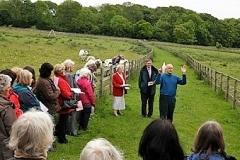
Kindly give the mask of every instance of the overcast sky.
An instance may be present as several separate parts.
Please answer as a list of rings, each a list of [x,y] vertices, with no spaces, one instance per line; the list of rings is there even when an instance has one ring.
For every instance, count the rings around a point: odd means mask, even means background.
[[[167,7],[172,6],[180,6],[187,9],[190,9],[199,13],[208,13],[215,17],[219,19],[230,18],[240,18],[240,0],[75,0],[82,4],[84,6],[93,6],[100,5],[105,3],[116,4],[121,4],[128,1],[133,3],[136,4],[145,5],[152,8],[156,8],[158,6],[162,7],[163,6]],[[62,3],[65,0],[49,0],[58,4]]]

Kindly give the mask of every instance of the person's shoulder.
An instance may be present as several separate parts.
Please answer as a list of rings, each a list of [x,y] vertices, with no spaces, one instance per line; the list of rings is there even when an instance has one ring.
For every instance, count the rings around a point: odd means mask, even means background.
[[[142,71],[146,70],[146,66],[143,66],[140,71],[140,72],[144,72]]]
[[[158,72],[158,69],[156,67],[152,66],[152,70]]]
[[[203,159],[207,156],[205,155],[207,154],[203,153],[199,155],[198,153],[193,153],[189,155],[187,159],[188,160],[198,160],[200,159],[198,158]],[[209,158],[209,160],[224,160],[227,159],[218,153],[212,153]]]

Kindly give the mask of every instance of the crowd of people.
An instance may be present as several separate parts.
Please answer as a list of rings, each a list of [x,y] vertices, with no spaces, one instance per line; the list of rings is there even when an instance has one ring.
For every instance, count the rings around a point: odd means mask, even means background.
[[[72,60],[68,59],[62,63],[54,65],[47,62],[42,64],[39,69],[39,78],[36,79],[34,67],[28,66],[23,68],[15,67],[11,69],[5,69],[0,72],[0,159],[5,160],[13,160],[34,159],[43,160],[47,158],[47,151],[55,151],[53,146],[54,136],[57,136],[57,142],[61,144],[68,144],[67,134],[71,136],[78,137],[78,130],[87,131],[90,117],[94,112],[96,103],[96,99],[94,93],[96,86],[97,79],[94,73],[100,65],[93,59],[89,59],[85,66],[73,74],[75,64]],[[145,129],[140,140],[139,145],[138,154],[144,160],[176,160],[183,159],[195,160],[202,159],[206,160],[217,159],[227,159],[234,160],[235,158],[227,155],[225,151],[225,145],[223,131],[219,123],[215,121],[208,121],[201,126],[197,132],[191,155],[186,155],[181,146],[177,132],[172,122],[176,99],[177,85],[185,85],[187,82],[185,65],[181,67],[182,77],[179,77],[173,74],[173,64],[167,64],[165,68],[156,69],[152,64],[152,60],[147,59],[145,65],[140,71],[138,82],[141,100],[141,114],[143,118],[153,116],[153,106],[156,89],[156,85],[160,84],[159,111],[159,118],[151,122]],[[107,139],[99,138],[88,142],[80,154],[80,160],[123,160],[124,156],[123,152],[115,147]],[[124,97],[128,92],[129,87],[124,70],[124,66],[117,63],[120,59],[124,58],[121,54],[113,58],[115,66],[115,72],[112,76],[113,114],[115,117],[123,115],[122,111],[125,109],[125,102]],[[68,101],[76,103],[74,108],[68,108],[64,107]],[[74,92],[77,87],[82,92]]]

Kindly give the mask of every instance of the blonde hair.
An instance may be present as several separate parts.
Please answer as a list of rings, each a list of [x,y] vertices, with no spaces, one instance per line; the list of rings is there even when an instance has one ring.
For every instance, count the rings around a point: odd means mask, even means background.
[[[10,69],[18,75],[20,74],[20,73],[23,69],[19,67],[12,67],[14,68]]]
[[[65,66],[62,64],[57,64],[54,66],[54,70],[53,70],[55,75],[62,74],[63,74],[65,70]]]
[[[25,86],[30,86],[31,85],[32,73],[29,71],[25,69],[24,69],[20,72],[19,76],[18,83]]]
[[[97,138],[99,139],[94,139],[88,142],[82,151],[80,156],[80,160],[123,160],[123,153],[115,148],[110,142],[103,138]]]
[[[11,87],[11,80],[12,80],[10,76],[4,74],[0,74],[0,93],[4,92],[5,91],[10,87]]]
[[[11,69],[15,74],[16,72],[17,77],[15,81],[18,82],[19,80],[19,75],[22,70],[24,69],[22,68],[18,67],[14,67]]]
[[[65,71],[66,70],[70,67],[75,65],[75,61],[74,63],[71,59],[67,59],[62,63],[65,67]]]
[[[48,148],[52,143],[54,139],[53,133],[53,129],[54,125],[48,113],[37,111],[34,109],[29,110],[31,111],[26,112],[17,119],[12,126],[12,128],[10,136],[9,146],[12,150],[16,150],[17,153],[20,153],[24,155],[36,157],[42,156],[47,157],[47,150]]]

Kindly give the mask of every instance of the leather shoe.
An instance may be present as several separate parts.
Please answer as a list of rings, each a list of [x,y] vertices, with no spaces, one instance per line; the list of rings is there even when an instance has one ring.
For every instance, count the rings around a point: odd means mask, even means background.
[[[79,137],[79,134],[70,134],[70,136],[77,137]]]
[[[117,113],[118,115],[122,115],[123,117],[123,112],[122,114],[119,110]]]

